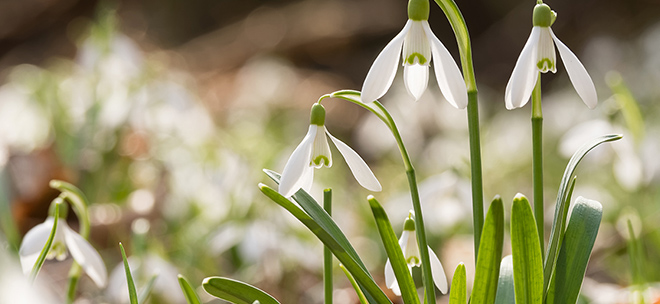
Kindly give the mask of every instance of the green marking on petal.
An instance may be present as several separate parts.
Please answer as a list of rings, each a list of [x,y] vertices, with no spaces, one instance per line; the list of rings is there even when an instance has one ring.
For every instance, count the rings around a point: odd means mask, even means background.
[[[328,166],[328,165],[330,162],[328,157],[324,155],[320,155],[318,156],[312,160],[312,165],[317,166],[315,167],[320,167],[323,165]]]
[[[406,260],[407,264],[412,265],[419,265],[420,263],[420,259],[418,257],[412,256],[414,257],[408,257]]]
[[[544,58],[537,62],[537,68],[541,71],[539,72],[545,73],[550,70],[554,69],[554,62],[548,58]]]
[[[416,52],[411,54],[406,58],[406,62],[409,64],[415,64],[415,58],[418,58],[418,62],[417,63],[421,65],[425,64],[427,61],[427,59],[421,54]]]

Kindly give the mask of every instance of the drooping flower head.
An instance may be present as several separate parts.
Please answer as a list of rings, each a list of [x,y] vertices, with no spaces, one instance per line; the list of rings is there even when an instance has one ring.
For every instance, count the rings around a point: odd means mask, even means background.
[[[403,252],[404,258],[410,271],[412,272],[412,267],[421,266],[421,257],[415,230],[414,213],[411,209],[404,223],[404,228],[399,240],[399,244]],[[428,248],[431,266],[431,270],[434,283],[436,286],[443,294],[447,292],[447,279],[442,265],[437,256],[429,246]],[[384,273],[387,287],[391,289],[395,294],[400,296],[401,292],[390,261],[389,258],[386,263]]]
[[[325,109],[321,104],[317,103],[312,106],[310,118],[310,125],[307,134],[293,152],[289,158],[282,173],[278,192],[286,197],[290,197],[301,188],[308,191],[311,187],[313,180],[313,168],[332,167],[332,158],[329,144],[327,138],[329,137],[335,145],[346,161],[351,171],[360,185],[371,191],[381,191],[382,187],[366,163],[354,150],[344,143],[330,134],[326,129],[324,125],[325,121]]]
[[[59,261],[66,259],[69,253],[95,283],[100,288],[105,287],[107,280],[107,271],[100,255],[85,238],[70,228],[64,219],[59,219],[51,248],[47,255],[46,259],[51,259],[55,258]],[[54,217],[50,216],[44,222],[32,228],[25,236],[22,241],[19,251],[20,262],[24,273],[30,273],[48,239],[54,223]]]
[[[455,107],[461,109],[467,107],[467,91],[464,80],[458,67],[448,51],[431,30],[428,23],[429,11],[429,0],[410,0],[408,7],[409,19],[402,31],[389,42],[378,56],[371,67],[363,84],[362,91],[362,102],[369,103],[375,101],[384,95],[390,87],[394,79],[401,56],[403,56],[404,76],[404,83],[409,94],[418,101],[428,86],[429,68],[432,59],[437,82],[442,93],[449,103]]]
[[[598,102],[594,84],[586,70],[582,64],[571,50],[556,37],[550,27],[556,19],[557,14],[546,4],[540,3],[535,6],[533,16],[533,29],[517,61],[505,91],[505,103],[508,110],[524,106],[529,100],[540,73],[545,73],[549,71],[556,73],[556,58],[555,45],[556,45],[570,79],[578,94],[589,108],[594,108]]]

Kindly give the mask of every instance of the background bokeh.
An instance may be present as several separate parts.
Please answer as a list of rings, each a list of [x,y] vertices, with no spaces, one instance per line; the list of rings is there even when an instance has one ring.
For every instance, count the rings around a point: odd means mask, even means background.
[[[407,21],[406,0],[325,0],[280,1],[230,0],[160,1],[25,0],[0,2],[0,246],[13,256],[27,230],[46,219],[49,203],[59,194],[47,186],[50,179],[63,179],[80,187],[91,201],[92,243],[101,253],[111,274],[109,287],[100,291],[85,277],[81,283],[79,303],[127,303],[128,299],[117,242],[126,244],[139,288],[155,273],[159,273],[151,303],[184,303],[175,276],[181,272],[197,286],[205,276],[222,275],[249,282],[271,293],[283,303],[321,303],[322,246],[299,222],[259,193],[257,183],[273,184],[260,170],[266,168],[281,171],[288,157],[307,131],[309,108],[321,95],[342,89],[358,89],[377,54]],[[660,4],[657,0],[547,1],[559,15],[552,31],[579,56],[594,80],[600,100],[596,109],[590,111],[576,95],[561,63],[556,74],[543,74],[546,221],[549,228],[557,188],[567,160],[585,140],[607,133],[624,133],[624,140],[597,148],[580,165],[575,193],[602,202],[604,218],[583,287],[584,300],[593,303],[628,303],[633,288],[625,222],[631,218],[641,241],[642,276],[647,302],[657,301],[660,293],[652,283],[660,280],[660,106]],[[432,75],[427,93],[416,103],[408,96],[400,74],[382,101],[396,120],[416,166],[430,242],[442,260],[449,278],[457,263],[463,261],[473,272],[468,147],[466,111],[455,109],[443,100]],[[531,152],[530,109],[504,110],[504,87],[530,31],[533,1],[457,0],[471,33],[480,105],[485,196],[501,195],[508,206],[517,191],[531,196]],[[360,108],[339,100],[326,100],[328,129],[364,156],[385,188],[375,196],[385,205],[397,233],[411,206],[404,171],[394,140],[377,118]],[[323,188],[334,188],[334,216],[381,285],[385,255],[364,197],[370,193],[358,186],[336,151],[334,167],[317,171],[313,194],[319,198]],[[57,300],[63,298],[70,259],[62,263],[46,263],[40,278]],[[453,33],[441,10],[432,2],[430,23],[433,30],[457,60],[458,52]],[[336,303],[358,303],[353,290],[340,271],[336,271]],[[75,215],[69,214],[69,225],[76,227]]]

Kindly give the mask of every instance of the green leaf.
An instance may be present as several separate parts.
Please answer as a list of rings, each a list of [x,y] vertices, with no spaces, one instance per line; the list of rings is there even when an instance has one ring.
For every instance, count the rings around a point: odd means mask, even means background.
[[[476,266],[474,285],[471,297],[470,302],[474,304],[483,304],[493,303],[495,299],[497,290],[500,265],[502,255],[504,232],[504,210],[503,203],[500,197],[496,196],[493,200],[487,214],[482,232]]]
[[[378,286],[374,281],[370,274],[366,271],[366,267],[357,260],[353,258],[353,256],[347,248],[341,245],[335,237],[340,238],[348,242],[345,236],[323,209],[303,190],[298,191],[296,195],[304,194],[304,200],[299,196],[297,201],[302,205],[307,204],[307,208],[314,208],[309,204],[314,203],[318,209],[320,209],[325,216],[322,220],[325,225],[331,224],[338,230],[331,232],[326,229],[317,221],[275,190],[261,183],[259,186],[262,192],[272,200],[284,208],[301,222],[325,244],[354,277],[369,300],[369,303],[392,303],[389,299]]]
[[[558,257],[556,269],[553,276],[552,285],[554,285],[553,302],[547,301],[547,303],[566,304],[576,303],[590,256],[599,228],[602,216],[602,207],[600,203],[596,201],[578,197],[576,200]]]
[[[500,265],[500,271],[498,284],[497,291],[497,295],[494,304],[510,304],[515,303],[514,283],[513,272],[513,263],[512,256],[508,254],[502,261]]]
[[[133,278],[132,277],[131,272],[127,259],[124,248],[121,242],[119,244],[121,252],[125,270],[126,275],[129,294],[130,302],[132,304],[138,304],[138,299],[136,289]]]
[[[345,274],[349,280],[355,291],[361,304],[369,304],[369,303],[357,282],[356,282],[354,278],[351,274],[343,265],[344,264],[339,264],[340,267]]]
[[[467,278],[465,265],[463,263],[459,263],[454,273],[452,280],[450,291],[450,295],[449,304],[467,304]]]
[[[222,277],[206,277],[203,282],[202,285],[205,291],[211,295],[220,299],[236,304],[252,304],[257,301],[263,304],[280,304],[276,299],[259,289],[246,283],[231,279]]]
[[[179,274],[178,277],[178,281],[185,297],[188,304],[201,304],[201,300],[199,298],[197,294],[186,278],[183,275]]]
[[[139,294],[138,299],[138,303],[145,303],[150,295],[152,291],[155,284],[156,279],[158,278],[158,274],[153,274],[145,286]]]
[[[544,292],[546,292],[548,284],[555,268],[557,256],[558,255],[565,228],[565,215],[567,212],[570,201],[568,199],[572,190],[571,186],[575,169],[581,160],[587,153],[600,144],[621,139],[622,135],[606,135],[594,139],[586,143],[571,157],[562,177],[558,192],[556,206],[551,233],[543,267],[544,273]]]
[[[371,194],[368,198],[369,203],[388,257],[394,271],[395,276],[399,285],[404,303],[420,303],[419,300],[414,282],[405,260],[402,250],[398,242],[396,235],[393,230],[391,224],[385,211],[376,199]]]
[[[543,274],[542,259],[535,221],[529,202],[523,195],[517,195],[513,202],[511,220],[511,236],[513,263],[515,294],[515,300],[518,303],[533,304],[541,304],[543,300]]]
[[[63,199],[61,197],[57,197],[53,202],[54,206],[54,217],[53,226],[50,233],[46,243],[42,249],[34,265],[30,274],[30,282],[33,282],[36,278],[41,269],[50,250],[52,246],[58,225],[59,219],[59,214],[60,206],[63,202]]]

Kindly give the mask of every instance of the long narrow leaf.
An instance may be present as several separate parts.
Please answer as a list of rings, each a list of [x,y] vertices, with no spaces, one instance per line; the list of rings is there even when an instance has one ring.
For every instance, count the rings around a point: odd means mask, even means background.
[[[121,242],[119,244],[121,251],[124,266],[126,275],[129,294],[130,302],[132,304],[138,304],[138,298],[135,285],[127,259],[124,248]]]
[[[30,282],[33,282],[36,278],[41,269],[50,250],[52,246],[55,237],[59,219],[59,210],[60,206],[63,202],[63,198],[58,197],[53,201],[54,207],[54,215],[53,226],[50,233],[46,243],[42,249],[34,265],[30,274]]]
[[[467,278],[465,265],[460,262],[455,271],[453,276],[451,285],[450,294],[449,304],[467,304]]]
[[[339,264],[340,267],[345,274],[356,292],[356,293],[361,304],[369,304],[369,303],[357,282],[356,281],[349,271],[342,265],[344,264]]]
[[[376,199],[371,194],[368,198],[369,203],[377,225],[378,229],[396,278],[400,288],[403,299],[405,304],[416,303],[420,303],[412,277],[408,268],[402,251],[387,215],[385,211]]]
[[[572,304],[576,303],[590,256],[599,228],[602,216],[602,205],[596,201],[578,197],[572,212],[570,219],[558,257],[556,269],[552,283],[554,286],[554,298],[552,302],[548,301],[549,304]]]
[[[153,274],[143,289],[139,292],[138,297],[138,303],[145,303],[151,294],[152,291],[155,284],[156,279],[158,278],[158,274]]]
[[[308,193],[301,189],[293,195],[293,199],[297,202],[310,217],[336,240],[357,263],[364,271],[368,273],[367,269],[357,253],[341,230],[331,217],[321,207]],[[281,175],[275,171],[264,169],[263,171],[274,181],[279,184]]]
[[[286,198],[273,189],[263,184],[259,185],[261,191],[272,200],[284,208],[301,222],[327,246],[337,258],[350,272],[354,277],[369,300],[370,303],[392,303],[389,299],[378,286],[374,281],[371,276],[349,253],[329,232],[310,216]],[[339,231],[344,238],[346,237]],[[300,193],[305,191],[298,191]]]
[[[246,283],[231,279],[222,277],[206,277],[203,282],[202,285],[205,291],[211,295],[220,299],[236,304],[252,304],[256,302],[263,304],[280,304],[276,299],[259,289]]]
[[[560,243],[565,229],[565,219],[563,216],[567,211],[569,202],[567,201],[570,191],[570,187],[574,172],[582,158],[591,150],[602,143],[609,142],[621,139],[622,135],[606,135],[594,139],[586,143],[571,157],[562,177],[557,197],[556,206],[551,233],[543,267],[544,273],[544,292],[546,292],[549,281],[555,268],[557,256],[560,248]]]
[[[197,294],[188,281],[183,275],[179,274],[178,277],[178,281],[184,295],[188,304],[201,304],[201,300],[199,298]]]
[[[535,221],[529,202],[525,197],[519,194],[514,199],[512,208],[511,223],[511,236],[515,294],[515,300],[518,303],[533,304],[541,304],[543,299],[543,274],[542,259]]]
[[[494,304],[511,304],[515,303],[514,283],[513,272],[513,263],[512,256],[508,254],[502,261],[500,265],[500,271],[496,298]]]
[[[504,210],[503,203],[500,197],[496,196],[493,200],[487,214],[482,233],[476,267],[474,285],[470,301],[474,304],[489,304],[494,302],[497,290],[500,265],[502,255],[504,232]]]

